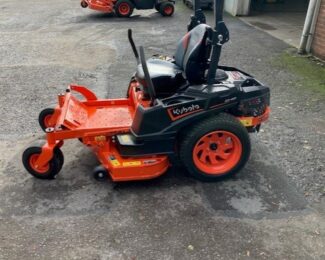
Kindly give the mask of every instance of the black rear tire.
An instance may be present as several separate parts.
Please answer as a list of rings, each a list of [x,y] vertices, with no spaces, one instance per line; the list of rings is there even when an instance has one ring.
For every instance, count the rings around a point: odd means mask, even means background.
[[[249,159],[251,148],[249,136],[246,129],[236,118],[229,114],[222,113],[216,116],[207,118],[182,133],[183,137],[180,142],[179,155],[181,161],[188,171],[190,175],[202,181],[215,181],[233,176],[243,168]],[[219,131],[229,133],[235,137],[241,149],[238,155],[238,160],[235,165],[223,172],[205,172],[197,166],[197,165],[194,161],[195,155],[194,150],[197,146],[199,141],[205,136],[209,135],[209,133],[217,132]],[[214,149],[219,149],[217,145]]]
[[[134,7],[133,3],[128,0],[120,0],[116,3],[115,8],[115,12],[118,17],[130,17],[132,15],[134,8]]]
[[[168,2],[164,2],[160,4],[159,13],[160,11],[161,15],[166,17],[171,16],[173,15],[175,8],[173,3]]]

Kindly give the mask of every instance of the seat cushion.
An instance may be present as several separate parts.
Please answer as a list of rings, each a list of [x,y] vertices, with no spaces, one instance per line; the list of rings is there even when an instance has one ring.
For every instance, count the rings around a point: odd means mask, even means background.
[[[210,55],[211,45],[207,39],[209,35],[209,31],[212,31],[211,27],[205,24],[200,24],[195,27],[182,38],[178,43],[175,55],[175,62],[184,72],[188,81],[192,84],[199,84],[205,81],[205,72],[208,67],[208,60]]]
[[[147,62],[148,70],[154,86],[156,93],[156,97],[164,97],[169,96],[177,91],[177,89],[181,86],[186,82],[183,76],[183,72],[180,67],[172,62],[156,58],[150,58]],[[136,74],[136,78],[145,88],[146,86],[145,77],[141,65],[139,65]]]

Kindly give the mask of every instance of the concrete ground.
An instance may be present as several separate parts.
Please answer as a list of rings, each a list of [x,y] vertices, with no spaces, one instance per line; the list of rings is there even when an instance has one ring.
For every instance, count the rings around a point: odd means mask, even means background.
[[[172,54],[177,41],[184,33],[191,11],[179,3],[174,17],[165,19],[153,11],[138,11],[129,19],[120,19],[80,8],[78,1],[2,0],[0,4],[0,105],[2,113],[0,123],[0,259],[285,259],[325,259],[324,187],[325,177],[324,169],[325,125],[324,117],[325,105],[324,98],[296,85],[297,75],[271,64],[272,60],[280,55],[288,45],[234,18],[226,17],[232,39],[225,47],[222,57],[222,64],[237,66],[255,75],[272,88],[272,116],[259,135],[252,135],[253,150],[251,158],[244,170],[231,180],[214,183],[203,183],[189,178],[184,169],[176,164],[162,177],[153,181],[126,183],[114,187],[110,182],[98,183],[92,178],[91,171],[98,163],[91,152],[77,141],[66,142],[63,151],[65,155],[65,165],[55,181],[43,181],[30,177],[22,167],[21,156],[23,149],[34,140],[44,137],[36,122],[39,111],[55,102],[57,93],[61,92],[69,83],[74,82],[88,86],[102,97],[119,97],[125,95],[129,79],[135,68],[135,62],[126,38],[126,28],[133,27],[135,41],[145,47],[147,56],[157,53]]]
[[[267,12],[263,13],[256,13],[255,15],[242,17],[240,19],[249,24],[255,27],[268,33],[274,37],[284,41],[290,45],[297,48],[299,47],[300,41],[302,34],[305,19],[306,15],[306,12]]]

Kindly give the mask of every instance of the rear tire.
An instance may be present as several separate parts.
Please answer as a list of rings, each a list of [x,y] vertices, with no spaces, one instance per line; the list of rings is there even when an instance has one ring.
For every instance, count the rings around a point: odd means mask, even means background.
[[[130,17],[132,14],[134,9],[134,5],[128,0],[120,0],[116,3],[115,8],[115,12],[118,17]]]
[[[162,16],[166,16],[166,17],[174,15],[173,14],[175,9],[174,4],[173,4],[169,2],[164,2],[160,4],[159,12],[160,12]]]
[[[213,117],[208,118],[200,122],[189,129],[183,134],[183,138],[180,143],[179,155],[181,161],[187,169],[190,174],[197,179],[204,181],[214,181],[232,176],[240,171],[245,165],[249,158],[251,149],[249,136],[245,127],[235,118],[228,114],[223,113]]]

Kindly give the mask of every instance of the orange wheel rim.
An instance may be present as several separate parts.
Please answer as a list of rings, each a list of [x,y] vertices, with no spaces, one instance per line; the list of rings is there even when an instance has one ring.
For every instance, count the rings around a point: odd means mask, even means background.
[[[164,12],[168,15],[169,15],[173,12],[173,8],[170,6],[166,6],[164,10]]]
[[[48,162],[46,165],[45,165],[41,167],[36,168],[36,162],[39,157],[39,154],[34,154],[30,156],[29,160],[29,164],[32,169],[37,172],[41,174],[42,174],[46,173],[49,169],[50,167]]]
[[[125,15],[129,14],[130,10],[130,6],[126,3],[122,3],[119,7],[119,13],[123,15]]]
[[[193,160],[196,167],[201,171],[207,174],[212,175],[221,175],[231,170],[236,166],[240,159],[242,154],[242,145],[238,137],[232,133],[227,131],[220,130],[208,133],[199,139],[195,146],[193,150]]]

